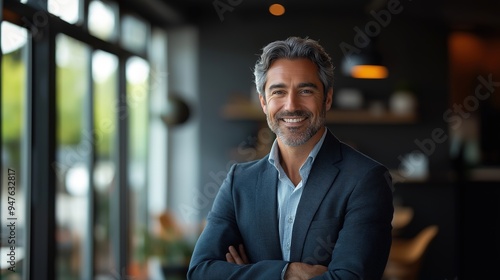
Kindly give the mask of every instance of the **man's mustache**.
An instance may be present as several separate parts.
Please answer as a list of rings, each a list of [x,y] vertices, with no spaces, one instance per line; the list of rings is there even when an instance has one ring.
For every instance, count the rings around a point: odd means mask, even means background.
[[[275,116],[276,119],[280,119],[288,117],[308,117],[312,116],[312,113],[308,111],[300,110],[296,110],[298,111],[286,111],[278,112]]]

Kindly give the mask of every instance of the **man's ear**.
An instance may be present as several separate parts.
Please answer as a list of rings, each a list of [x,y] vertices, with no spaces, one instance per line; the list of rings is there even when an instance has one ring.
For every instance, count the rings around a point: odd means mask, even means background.
[[[264,94],[266,93],[260,94],[259,92],[259,98],[262,109],[265,114],[267,114],[267,104]]]
[[[333,88],[330,88],[328,92],[325,94],[327,94],[325,102],[325,109],[326,111],[330,110],[331,107],[333,102]]]

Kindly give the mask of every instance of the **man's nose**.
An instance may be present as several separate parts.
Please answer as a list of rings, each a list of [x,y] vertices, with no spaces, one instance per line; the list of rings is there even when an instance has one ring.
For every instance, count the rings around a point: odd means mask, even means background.
[[[285,101],[285,109],[288,111],[293,112],[297,110],[300,106],[299,99],[297,93],[293,92],[292,92],[288,94]]]

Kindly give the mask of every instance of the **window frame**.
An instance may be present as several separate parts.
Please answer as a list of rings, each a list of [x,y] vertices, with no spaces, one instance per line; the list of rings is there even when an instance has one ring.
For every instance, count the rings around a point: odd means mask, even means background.
[[[56,120],[57,116],[56,97],[56,38],[58,34],[63,34],[84,43],[90,47],[90,51],[101,50],[115,55],[118,59],[118,105],[122,114],[128,110],[126,98],[127,92],[126,69],[127,61],[132,57],[138,57],[150,62],[148,51],[151,47],[151,31],[155,24],[141,17],[150,26],[146,48],[138,52],[131,51],[125,46],[121,46],[121,19],[124,13],[140,18],[140,14],[127,13],[119,6],[119,23],[117,40],[110,42],[98,38],[90,34],[87,26],[88,20],[88,9],[90,0],[81,0],[80,19],[76,24],[70,24],[46,11],[48,0],[28,0],[27,4],[16,1],[0,1],[3,13],[8,10],[9,18],[0,17],[0,21],[8,21],[28,29],[29,37],[28,45],[31,56],[29,61],[31,70],[28,74],[28,120],[31,133],[28,151],[30,156],[27,190],[28,210],[26,254],[28,258],[25,263],[23,275],[24,279],[56,279],[56,199],[56,171],[52,164],[56,162]],[[116,142],[118,153],[117,187],[111,195],[111,212],[114,218],[111,225],[119,235],[112,238],[114,262],[120,270],[116,272],[123,276],[128,266],[129,258],[129,216],[128,205],[129,197],[127,177],[128,161],[128,118],[120,118],[117,112],[116,119],[118,125]],[[84,257],[87,267],[82,268],[90,279],[94,276],[94,250],[93,227],[89,226]],[[92,226],[95,222],[94,203],[92,192],[94,188],[89,188],[89,214]],[[85,108],[86,112],[88,126],[92,129],[94,124],[92,106]],[[95,159],[91,156],[89,162],[89,177],[92,179]],[[85,103],[93,104],[93,91],[91,86]],[[118,5],[122,2],[112,1]],[[95,152],[94,140],[92,147]]]

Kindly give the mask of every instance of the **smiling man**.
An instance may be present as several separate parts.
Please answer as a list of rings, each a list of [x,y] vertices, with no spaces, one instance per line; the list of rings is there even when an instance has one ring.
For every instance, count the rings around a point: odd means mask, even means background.
[[[269,154],[260,160],[234,165],[222,185],[207,218],[207,224],[196,245],[187,276],[191,279],[381,279],[390,249],[393,211],[390,175],[384,166],[340,141],[325,126],[325,117],[332,104],[333,86],[333,67],[330,57],[316,41],[306,38],[291,37],[285,40],[272,42],[263,48],[263,52],[254,69],[255,81],[261,104],[270,128],[277,136]]]

